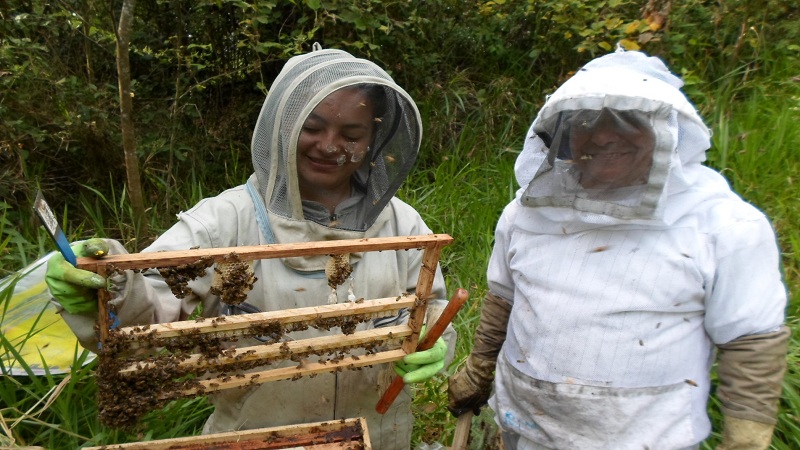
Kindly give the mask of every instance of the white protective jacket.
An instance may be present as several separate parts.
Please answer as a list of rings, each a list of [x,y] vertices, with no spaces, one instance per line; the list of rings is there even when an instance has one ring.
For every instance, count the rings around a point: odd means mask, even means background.
[[[355,58],[341,50],[316,50],[290,59],[271,87],[254,130],[252,149],[255,172],[246,184],[204,200],[191,209],[178,215],[179,222],[162,235],[146,252],[364,238],[373,238],[432,234],[417,212],[393,195],[411,170],[419,148],[422,130],[419,113],[412,99],[381,69],[372,62]],[[244,390],[230,389],[211,396],[216,409],[205,425],[205,433],[305,423],[365,416],[373,448],[381,450],[409,449],[413,422],[408,389],[396,399],[387,413],[380,416],[374,409],[394,373],[389,364],[362,369],[266,383]],[[330,92],[357,85],[369,85],[376,96],[374,137],[363,164],[354,175],[352,197],[338,204],[332,218],[320,204],[304,201],[300,194],[296,165],[297,140],[307,117]],[[192,294],[177,300],[156,270],[143,274],[130,271],[115,277],[112,298],[121,326],[186,320],[199,304],[205,317],[220,316],[225,309],[217,296],[210,293],[213,268],[208,268],[207,275],[189,283]],[[328,256],[256,260],[253,270],[258,280],[244,302],[262,312],[325,305],[331,292],[324,270]],[[350,255],[352,278],[339,287],[338,299],[347,299],[350,286],[356,298],[375,299],[415,292],[421,269],[422,250],[368,252]],[[92,317],[63,314],[86,348],[96,348]],[[428,307],[429,318],[445,305],[445,282],[438,266]],[[358,325],[358,330],[407,322],[405,310],[399,315]],[[323,334],[312,327],[306,331],[292,333],[292,337],[302,340]],[[450,344],[449,360],[452,356],[456,333],[450,326],[443,337]],[[125,252],[116,241],[112,253]]]
[[[743,337],[777,331],[783,323],[786,300],[774,232],[765,216],[734,194],[719,174],[700,165],[709,142],[707,131],[677,89],[681,83],[658,60],[633,52],[607,56],[587,65],[550,98],[543,111],[618,89],[621,94],[646,96],[659,89],[668,93],[659,97],[660,107],[673,105],[666,115],[674,128],[663,141],[672,142],[669,171],[661,176],[663,191],[649,217],[623,218],[567,207],[526,205],[523,198],[537,193],[527,189],[549,151],[531,127],[515,170],[521,189],[500,217],[488,272],[489,290],[513,304],[506,339],[498,360],[494,395],[489,401],[500,427],[546,449],[677,449],[695,446],[710,434],[710,422],[706,411],[715,346]]]
[[[396,399],[387,413],[380,415],[374,409],[387,385],[378,385],[383,371],[392,370],[387,364],[370,368],[261,384],[248,390],[230,389],[210,397],[216,408],[204,427],[205,433],[286,425],[366,416],[371,440],[375,449],[408,449],[410,444],[413,419],[410,409],[411,396],[408,388]],[[209,248],[267,244],[257,225],[255,209],[247,188],[243,185],[230,189],[216,197],[205,199],[189,211],[180,213],[178,222],[144,251],[183,250],[194,247]],[[116,305],[121,326],[186,320],[198,304],[202,304],[204,317],[219,316],[220,304],[218,297],[208,293],[212,276],[201,277],[188,284],[194,293],[181,300],[176,299],[162,278],[156,274],[143,275],[127,271],[125,275],[116,278],[112,302]],[[278,259],[255,261],[254,272],[258,280],[245,301],[263,311],[281,310],[326,304],[330,289],[323,271],[302,272],[294,270]],[[422,250],[365,252],[352,273],[355,296],[368,299],[392,297],[404,292],[414,292],[421,267]],[[395,197],[364,236],[368,238],[431,234],[415,209]],[[62,313],[86,348],[96,348],[93,318]],[[438,269],[432,292],[436,299],[445,299],[445,283]],[[404,316],[377,322],[381,326],[391,326],[408,319]],[[300,339],[322,335],[311,329],[303,334],[292,334]],[[444,300],[429,303],[429,316],[435,308],[442,309]],[[444,337],[452,345],[455,341],[454,331],[450,328]],[[358,330],[375,327],[376,323],[359,324]],[[340,298],[346,298],[346,284],[340,287]],[[125,251],[117,244],[112,252]]]

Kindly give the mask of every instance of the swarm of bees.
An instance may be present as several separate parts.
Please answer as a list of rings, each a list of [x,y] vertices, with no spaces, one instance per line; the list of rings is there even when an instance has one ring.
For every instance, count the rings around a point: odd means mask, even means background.
[[[353,334],[359,324],[375,319],[377,312],[288,323],[273,322],[254,324],[234,334],[214,330],[226,321],[224,317],[212,318],[209,328],[181,331],[178,336],[161,337],[147,326],[110,329],[99,351],[97,375],[99,419],[108,427],[132,430],[145,414],[181,397],[201,395],[227,388],[219,385],[233,378],[250,378],[241,388],[247,389],[259,383],[257,371],[273,364],[294,361],[301,367],[308,358],[314,356],[323,364],[337,362],[348,356],[371,354],[389,347],[399,347],[402,338],[363,343],[352,347],[345,346],[330,350],[285,348],[278,357],[253,357],[254,351],[236,353],[236,342],[242,339],[254,338],[266,345],[285,343],[291,333],[313,328],[326,331],[339,327],[344,334]],[[238,304],[244,301],[256,282],[251,261],[242,261],[237,253],[229,253],[214,269],[211,291],[225,303]],[[156,267],[177,299],[192,293],[189,282],[208,273],[215,260],[204,255],[191,263],[176,266]],[[353,269],[349,262],[349,254],[332,255],[325,271],[328,282],[333,291],[349,279]],[[362,368],[341,366],[337,370],[358,370]],[[199,318],[194,322],[207,322],[209,318]],[[201,363],[188,363],[190,359]]]
[[[237,354],[233,346],[240,339],[268,335],[272,338],[267,344],[278,344],[286,334],[312,327],[324,331],[339,326],[346,335],[354,332],[356,324],[373,319],[373,315],[365,314],[284,324],[276,322],[250,326],[242,333],[235,336],[210,330],[202,333],[196,328],[168,338],[156,338],[147,326],[130,328],[123,331],[111,329],[100,350],[97,373],[99,418],[106,426],[131,430],[146,413],[159,408],[176,399],[218,390],[219,384],[209,383],[208,388],[199,381],[214,377],[224,382],[234,377],[251,379],[242,388],[246,389],[258,384],[259,373],[246,373],[289,360],[297,362],[299,368],[308,357],[316,356],[320,363],[336,362],[355,354],[370,354],[383,350],[386,346],[395,347],[400,345],[402,338],[391,338],[382,343],[374,342],[325,350],[307,348],[290,350],[285,340],[281,345],[279,357],[250,358],[254,350]],[[198,354],[208,365],[190,366],[181,363]],[[360,370],[360,367],[342,367],[346,370]],[[298,374],[292,380],[300,379],[302,375]],[[203,323],[209,319],[197,319]]]
[[[214,278],[210,290],[212,294],[220,296],[220,300],[224,303],[233,305],[237,305],[243,302],[247,299],[247,293],[252,290],[257,279],[254,275],[252,261],[241,261],[240,257],[235,253],[230,253],[224,257],[224,262],[217,265],[214,269]]]
[[[99,362],[97,370],[98,402],[99,418],[106,426],[125,429],[132,428],[145,413],[162,407],[173,398],[161,394],[167,392],[176,392],[199,385],[194,377],[188,377],[188,371],[179,367],[179,362],[188,357],[188,353],[183,352],[167,353],[159,357],[158,363],[124,375],[120,371],[137,359],[130,355],[129,344],[131,338],[115,330],[110,330],[108,339],[104,342],[99,353]]]
[[[159,267],[157,269],[176,297],[182,299],[193,292],[188,286],[189,282],[205,274],[205,270],[214,264],[214,260],[208,256],[203,256],[193,263],[169,267]]]
[[[337,287],[345,283],[352,273],[353,269],[349,261],[351,256],[348,254],[332,254],[325,267],[325,272],[328,284],[331,289],[328,303],[333,304],[338,303]],[[352,293],[352,285],[348,297],[348,301],[354,301],[355,297]]]
[[[325,267],[325,272],[328,284],[332,289],[334,289],[343,284],[352,273],[353,269],[349,262],[350,256],[349,254],[336,254],[331,256]]]

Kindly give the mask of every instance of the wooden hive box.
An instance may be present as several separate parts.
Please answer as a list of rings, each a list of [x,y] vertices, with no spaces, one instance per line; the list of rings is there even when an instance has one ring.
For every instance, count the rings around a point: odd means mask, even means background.
[[[340,420],[242,431],[220,433],[191,437],[84,448],[88,450],[110,450],[114,449],[127,450],[141,449],[156,450],[195,450],[204,449],[227,450],[263,450],[267,449],[320,450],[372,450],[368,434],[366,420],[362,418]]]

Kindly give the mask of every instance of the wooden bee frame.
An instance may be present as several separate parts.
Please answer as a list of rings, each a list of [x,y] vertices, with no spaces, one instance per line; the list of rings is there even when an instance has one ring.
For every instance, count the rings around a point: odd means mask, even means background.
[[[210,448],[221,450],[238,450],[295,449],[301,447],[308,450],[372,450],[367,429],[367,421],[363,418],[354,418],[335,421],[267,428],[253,430],[229,432],[190,437],[86,448],[86,450],[138,450],[196,450]]]
[[[442,247],[450,244],[453,239],[448,235],[412,236],[190,250],[114,255],[100,259],[80,258],[77,267],[106,276],[122,270],[190,266],[202,260],[206,268],[213,262],[226,263],[233,253],[240,261],[303,256],[313,256],[391,250],[423,249],[422,265],[414,294],[401,294],[395,297],[291,309],[113,329],[109,321],[109,293],[105,290],[98,291],[99,307],[100,363],[98,370],[100,417],[107,425],[121,427],[132,425],[140,417],[121,405],[135,396],[136,410],[142,412],[157,408],[174,398],[206,394],[232,388],[241,388],[272,381],[290,379],[396,361],[415,350],[425,315]],[[324,325],[345,319],[354,324],[377,317],[396,314],[402,307],[409,310],[408,324],[285,342],[270,342],[254,346],[222,348],[218,342],[223,339],[232,340],[246,336],[264,336],[276,328],[291,331],[312,327],[326,329]],[[303,354],[336,353],[340,357],[315,363],[301,359]],[[216,353],[195,352],[200,342],[215,342]],[[268,364],[292,359],[297,365],[261,370]],[[358,347],[370,349],[367,354],[344,356],[348,351]],[[130,358],[148,352],[154,356]]]

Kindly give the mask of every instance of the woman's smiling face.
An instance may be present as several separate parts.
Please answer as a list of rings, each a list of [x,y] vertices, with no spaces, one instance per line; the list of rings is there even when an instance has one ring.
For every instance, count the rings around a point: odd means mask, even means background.
[[[333,92],[320,102],[305,120],[298,140],[297,157],[297,168],[300,192],[303,199],[317,201],[331,208],[350,195],[351,177],[356,170],[364,164],[374,132],[374,124],[373,105],[366,92],[356,87],[347,87]]]
[[[580,184],[586,189],[610,189],[646,183],[653,161],[655,138],[650,128],[638,122],[621,119],[619,115],[603,110],[599,115],[595,114],[593,120],[583,120],[579,114],[574,117],[570,129],[570,145],[573,161],[579,169],[581,176]]]

